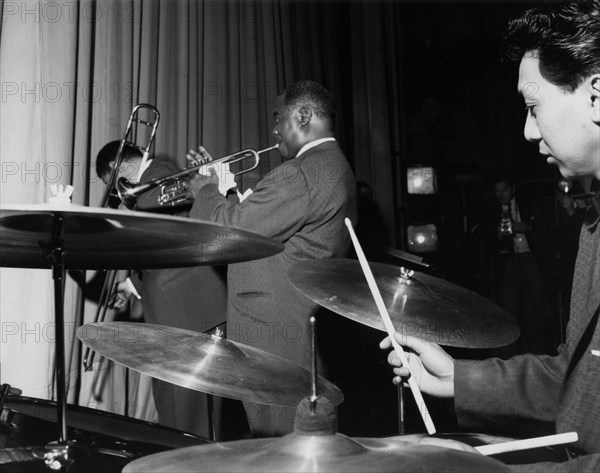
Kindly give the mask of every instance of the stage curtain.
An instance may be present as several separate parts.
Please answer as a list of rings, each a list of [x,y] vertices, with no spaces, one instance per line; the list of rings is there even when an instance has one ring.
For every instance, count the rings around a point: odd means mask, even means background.
[[[73,204],[95,207],[100,201],[104,188],[94,172],[95,156],[106,142],[122,138],[132,107],[139,102],[157,106],[161,116],[152,154],[185,165],[185,151],[203,144],[217,157],[247,148],[261,149],[273,145],[271,104],[280,92],[297,79],[319,80],[333,92],[339,102],[337,136],[359,178],[372,185],[390,231],[395,231],[395,201],[388,198],[397,184],[394,158],[400,147],[400,125],[397,113],[400,86],[398,48],[395,25],[398,15],[393,3],[260,1],[133,0],[3,1],[0,28],[0,81],[2,88],[0,119],[1,205],[46,203],[52,185],[74,185]],[[21,388],[26,396],[53,398],[54,315],[51,272],[46,269],[2,268],[0,274],[2,339],[0,380]],[[100,359],[94,371],[83,374],[75,329],[83,322],[92,320],[97,309],[90,287],[99,275],[89,271],[67,274],[65,286],[65,313],[68,344],[69,401],[153,420],[154,416],[149,398],[146,381],[135,378],[131,387],[124,386],[125,371]],[[241,190],[252,187],[262,175],[282,161],[278,153],[272,152],[262,158],[258,169],[238,179]]]

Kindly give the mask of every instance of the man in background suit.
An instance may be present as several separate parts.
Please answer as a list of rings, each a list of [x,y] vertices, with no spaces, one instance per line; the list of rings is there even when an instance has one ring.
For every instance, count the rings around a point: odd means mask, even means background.
[[[294,289],[285,273],[296,261],[344,256],[350,242],[343,219],[355,217],[355,181],[349,165],[334,137],[336,105],[332,95],[321,85],[311,81],[294,83],[276,99],[273,116],[275,122],[273,133],[285,162],[268,173],[256,186],[251,194],[239,203],[228,202],[218,191],[218,175],[206,176],[197,175],[190,186],[195,200],[189,216],[252,231],[278,240],[284,244],[284,251],[272,257],[229,265],[227,329],[228,338],[282,357],[308,369],[310,365],[310,346],[309,319],[318,309],[317,305]],[[250,427],[254,436],[274,436],[290,433],[293,427],[295,408],[278,408],[244,403]],[[190,151],[189,159],[210,157],[205,149],[200,147],[198,152]]]
[[[506,173],[500,173],[493,179],[495,201],[485,213],[481,231],[484,235],[486,251],[489,255],[490,298],[513,316],[518,323],[522,334],[508,354],[508,349],[503,349],[502,353],[511,355],[525,353],[551,354],[555,347],[555,336],[552,332],[559,325],[550,317],[546,303],[546,285],[541,266],[548,257],[551,238],[550,226],[539,198],[523,187],[518,188],[512,177]]]
[[[412,375],[424,392],[441,397],[453,397],[460,426],[469,429],[518,427],[523,424],[538,423],[538,432],[543,433],[545,427],[557,432],[576,431],[580,440],[574,446],[582,455],[562,463],[541,463],[510,466],[514,471],[533,472],[600,472],[600,253],[600,0],[582,0],[568,4],[549,5],[529,11],[509,24],[506,37],[511,58],[520,60],[518,87],[525,100],[528,112],[524,130],[526,139],[538,144],[540,153],[549,163],[557,166],[564,178],[589,177],[586,217],[580,234],[578,255],[574,273],[570,313],[566,343],[561,345],[556,356],[520,355],[505,361],[496,358],[480,361],[454,360],[438,345],[396,333],[395,339],[415,352],[409,355],[410,372],[392,352],[387,361],[394,367],[395,383],[402,382],[402,378]],[[388,337],[380,345],[387,350],[391,345]]]
[[[119,281],[114,299],[114,308],[119,308],[134,295],[140,299],[145,322],[190,330],[197,332],[209,332],[226,321],[226,266],[196,266],[192,267],[138,271],[127,280]],[[157,379],[153,379],[153,395],[161,424],[206,438],[210,437],[208,405],[206,394],[171,384]],[[117,178],[124,177],[133,183],[143,183],[181,171],[176,164],[165,159],[149,159],[142,170],[142,152],[126,144]],[[113,168],[120,141],[113,141],[104,146],[98,154],[96,168],[98,176],[106,182]],[[149,211],[165,211],[158,203],[159,188],[138,195],[136,210]],[[188,216],[189,204],[187,209],[177,207],[169,211],[179,216]],[[212,414],[218,414],[217,409]]]

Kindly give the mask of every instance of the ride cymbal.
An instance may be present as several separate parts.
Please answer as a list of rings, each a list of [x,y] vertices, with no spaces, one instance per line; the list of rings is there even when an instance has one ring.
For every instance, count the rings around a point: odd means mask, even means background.
[[[444,345],[465,348],[492,348],[506,345],[516,340],[520,332],[515,320],[505,311],[490,301],[479,295],[450,282],[423,273],[409,272],[399,267],[378,263],[369,263],[373,274],[395,328],[397,332]],[[310,260],[297,263],[288,271],[288,276],[293,284],[299,291],[318,304],[338,314],[381,331],[386,331],[361,267],[359,261],[355,260],[333,259]]]

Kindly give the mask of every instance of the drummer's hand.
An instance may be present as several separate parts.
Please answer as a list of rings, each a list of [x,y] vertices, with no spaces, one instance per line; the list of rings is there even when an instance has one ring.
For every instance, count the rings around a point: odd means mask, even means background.
[[[124,308],[132,294],[132,293],[126,280],[124,280],[117,283],[114,291],[109,299],[108,303],[108,307],[115,309],[120,309]]]
[[[393,383],[397,385],[406,381],[411,372],[421,391],[437,397],[454,397],[454,360],[439,345],[423,341],[415,337],[400,334],[395,331],[394,335],[397,342],[401,345],[409,348],[412,352],[406,352],[410,368],[404,367],[395,350],[391,351],[388,357],[388,362],[393,368],[394,375]],[[380,349],[392,349],[392,344],[388,336],[380,344]]]
[[[192,167],[207,163],[214,160],[212,156],[203,146],[199,146],[197,151],[192,149],[188,151],[186,155],[187,167]]]

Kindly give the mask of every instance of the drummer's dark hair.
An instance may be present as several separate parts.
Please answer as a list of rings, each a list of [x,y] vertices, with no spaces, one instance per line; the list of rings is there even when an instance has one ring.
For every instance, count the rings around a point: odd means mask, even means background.
[[[305,105],[309,106],[318,117],[329,121],[331,129],[335,127],[336,113],[336,102],[332,94],[322,85],[314,81],[307,80],[297,82],[293,84],[284,91],[284,105],[287,107],[299,107]]]
[[[545,79],[568,92],[573,92],[587,77],[600,72],[600,0],[580,0],[561,5],[549,3],[526,11],[522,16],[513,20],[508,24],[504,35],[505,43],[503,54],[504,59],[519,61],[527,53],[539,59],[540,72]]]
[[[107,174],[110,174],[111,170],[110,163],[115,161],[121,142],[119,139],[108,143],[101,149],[97,156],[96,163],[96,172],[98,177],[101,177]],[[122,160],[125,161],[135,158],[142,158],[143,156],[142,152],[138,149],[130,145],[126,144],[124,146]]]

